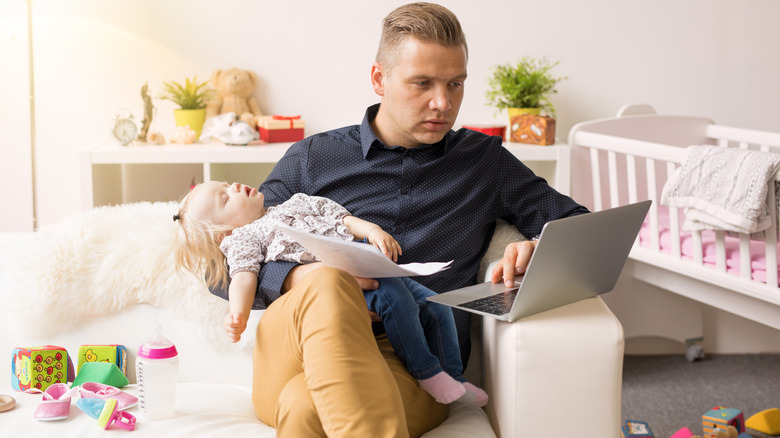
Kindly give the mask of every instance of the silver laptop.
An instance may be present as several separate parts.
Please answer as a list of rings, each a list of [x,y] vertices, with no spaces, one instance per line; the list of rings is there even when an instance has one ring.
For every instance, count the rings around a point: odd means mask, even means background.
[[[428,300],[475,313],[508,321],[512,321],[611,291],[616,283],[651,204],[650,200],[611,209],[548,222],[544,227],[525,274],[517,279],[514,287],[507,287],[502,283],[487,282],[432,296]]]

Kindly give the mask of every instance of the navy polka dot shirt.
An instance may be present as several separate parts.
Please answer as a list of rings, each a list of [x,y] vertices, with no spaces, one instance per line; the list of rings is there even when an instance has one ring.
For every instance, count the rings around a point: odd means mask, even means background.
[[[411,149],[384,145],[375,135],[370,124],[377,113],[379,104],[368,108],[362,123],[311,136],[291,146],[259,189],[265,196],[266,206],[280,204],[298,192],[329,198],[344,206],[354,216],[376,223],[396,238],[404,252],[398,263],[454,261],[451,268],[434,275],[414,278],[438,293],[475,283],[480,261],[488,247],[498,217],[514,224],[524,236],[534,236],[540,233],[544,224],[550,220],[587,212],[586,208],[551,188],[543,178],[537,176],[502,146],[501,139],[465,129],[449,132],[440,143]],[[255,308],[264,308],[280,296],[281,284],[294,263],[274,262],[265,265],[260,273]],[[226,297],[226,291],[215,291],[216,295]]]

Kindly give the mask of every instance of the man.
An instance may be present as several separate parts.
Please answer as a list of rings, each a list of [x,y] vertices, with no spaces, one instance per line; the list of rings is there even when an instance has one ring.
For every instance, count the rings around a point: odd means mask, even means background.
[[[447,9],[436,4],[416,3],[399,7],[384,19],[379,50],[371,70],[372,86],[382,102],[367,109],[363,123],[315,135],[293,145],[260,188],[269,206],[281,203],[297,192],[327,197],[345,206],[353,215],[378,224],[395,237],[404,251],[398,262],[454,261],[451,268],[435,275],[415,279],[439,293],[475,283],[480,260],[488,247],[498,217],[511,222],[526,236],[536,236],[547,221],[588,211],[551,188],[501,146],[501,139],[466,130],[452,131],[462,101],[467,73],[468,46],[457,18]],[[356,278],[318,264],[298,265],[279,262],[266,264],[259,275],[255,307],[268,308],[259,324],[254,354],[253,402],[259,419],[277,428],[280,436],[414,436],[433,428],[445,418],[447,410],[421,390],[389,348],[386,339],[374,339],[361,290],[377,288],[376,279]],[[492,280],[510,282],[525,269],[536,243],[524,241],[508,245],[502,263],[492,273]],[[469,358],[468,313],[456,313],[463,357]]]

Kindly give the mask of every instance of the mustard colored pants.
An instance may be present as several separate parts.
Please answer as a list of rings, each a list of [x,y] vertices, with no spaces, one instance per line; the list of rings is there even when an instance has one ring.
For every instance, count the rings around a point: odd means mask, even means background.
[[[447,417],[448,407],[438,403],[418,385],[395,354],[386,337],[374,338],[363,293],[354,278],[342,271],[330,268],[320,268],[307,275],[299,284],[269,306],[260,320],[253,355],[253,379],[252,400],[258,418],[264,423],[276,428],[278,438],[324,437],[416,437],[439,425]]]

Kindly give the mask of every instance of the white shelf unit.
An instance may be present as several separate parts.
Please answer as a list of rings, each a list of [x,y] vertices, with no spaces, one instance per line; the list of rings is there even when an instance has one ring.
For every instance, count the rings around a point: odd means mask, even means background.
[[[232,181],[231,166],[265,164],[267,171],[280,160],[292,143],[277,143],[249,146],[228,146],[221,143],[194,144],[190,145],[170,144],[157,146],[147,145],[120,146],[113,142],[81,153],[82,206],[84,210],[99,206],[141,201],[161,201],[179,198],[183,191],[179,186],[186,187],[185,176],[197,171],[196,180],[205,181],[216,179]],[[571,166],[570,147],[565,144],[539,146],[505,142],[504,147],[539,174],[547,178],[551,185],[564,194],[570,194],[570,170]],[[145,186],[146,193],[141,190],[132,191],[133,186]],[[259,180],[244,183],[258,185],[263,180]],[[176,182],[171,184],[171,177]]]

